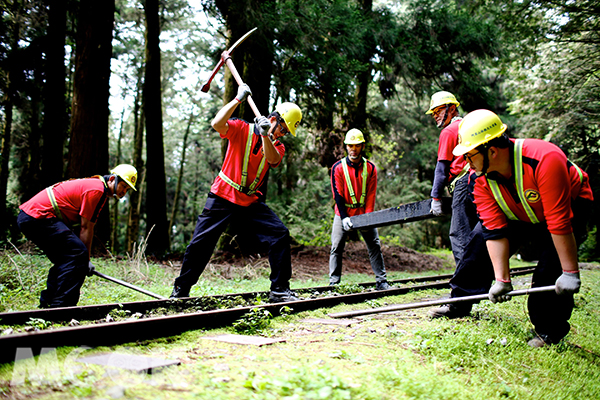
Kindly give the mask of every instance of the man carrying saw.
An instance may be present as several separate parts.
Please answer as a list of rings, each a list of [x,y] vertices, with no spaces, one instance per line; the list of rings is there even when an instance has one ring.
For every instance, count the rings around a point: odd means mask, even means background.
[[[285,147],[278,139],[290,133],[294,136],[302,117],[301,109],[294,103],[283,103],[277,106],[271,114],[255,118],[254,124],[231,117],[236,108],[252,94],[248,85],[244,84],[239,87],[237,96],[220,110],[212,121],[212,127],[219,133],[221,138],[229,141],[224,161],[221,170],[213,183],[202,213],[198,219],[193,236],[186,250],[179,277],[175,281],[171,298],[189,297],[191,287],[196,283],[210,259],[220,237],[230,223],[234,222],[252,232],[261,243],[269,246],[270,278],[271,282],[269,300],[273,302],[282,302],[299,300],[289,288],[289,280],[291,276],[290,234],[287,228],[277,216],[265,203],[262,195],[258,190],[269,168],[279,166],[285,153]]]

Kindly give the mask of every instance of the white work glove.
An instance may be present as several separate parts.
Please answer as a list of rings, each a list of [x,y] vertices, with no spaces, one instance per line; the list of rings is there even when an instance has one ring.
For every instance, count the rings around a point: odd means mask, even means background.
[[[579,271],[564,271],[564,269],[562,274],[557,280],[555,284],[555,290],[558,295],[565,294],[571,294],[578,293],[581,285],[581,283]]]
[[[441,200],[437,200],[433,198],[432,198],[431,202],[431,206],[430,213],[434,214],[435,216],[439,216],[443,214],[442,209],[442,204]]]
[[[491,302],[494,303],[501,302],[505,302],[511,300],[512,296],[507,296],[506,293],[511,292],[513,289],[511,282],[506,282],[496,281],[496,282],[489,291],[488,296]]]
[[[351,221],[350,217],[347,217],[342,220],[343,229],[346,231],[350,231],[353,227],[353,225]]]
[[[257,126],[258,126],[261,136],[268,136],[269,130],[270,130],[272,125],[268,118],[267,119],[265,116],[255,117],[254,121]]]
[[[252,95],[252,93],[250,88],[247,84],[243,84],[238,87],[238,91],[235,99],[240,103],[241,103],[247,99],[247,97]]]
[[[93,276],[94,274],[95,268],[93,264],[89,260],[88,266],[89,270],[87,276]]]

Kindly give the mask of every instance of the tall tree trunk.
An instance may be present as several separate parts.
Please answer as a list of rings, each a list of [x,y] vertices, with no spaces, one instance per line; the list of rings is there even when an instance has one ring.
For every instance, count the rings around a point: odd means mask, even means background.
[[[119,216],[119,201],[115,201],[111,209],[112,213],[111,234],[110,246],[113,254],[116,254],[118,251],[118,238]],[[120,120],[120,127],[117,142],[117,148],[115,160],[115,166],[121,164],[121,144],[123,132],[124,124],[125,107],[123,107]],[[123,102],[126,97],[126,92],[123,92]]]
[[[179,198],[181,190],[182,183],[184,170],[185,166],[185,162],[186,152],[189,134],[192,124],[194,120],[194,110],[193,107],[189,114],[188,123],[184,135],[183,139],[182,148],[182,153],[176,188],[174,196],[173,205],[172,211],[169,223],[168,231],[170,236],[172,233],[172,228],[174,224],[177,215]]]
[[[11,150],[11,146],[13,115],[14,97],[16,93],[13,75],[14,71],[11,71],[11,67],[18,65],[15,63],[9,63],[9,68],[5,73],[6,85],[7,89],[2,99],[2,104],[4,108],[5,119],[2,134],[0,146],[0,239],[4,240],[9,226],[8,216],[6,214],[6,203],[9,169],[9,162]],[[22,7],[19,1],[14,1],[11,12],[13,21],[13,26],[11,32],[9,57],[15,57],[18,51],[18,44],[20,39],[21,17],[21,13]]]
[[[142,94],[143,86],[143,71],[140,69],[138,78],[137,93],[135,101],[135,109],[134,111],[135,127],[133,157],[133,163],[138,172],[138,182],[136,186],[137,191],[130,191],[130,206],[128,220],[126,239],[126,246],[127,252],[132,253],[134,249],[134,245],[138,242],[139,235],[140,221],[141,195],[144,187],[145,173],[144,163],[142,158],[144,138],[144,124],[145,120]]]
[[[82,0],[79,5],[76,41],[76,53],[75,72],[72,107],[71,134],[67,174],[69,178],[84,177],[106,173],[108,169],[109,92],[110,63],[112,52],[112,33],[114,20],[115,0],[108,0],[100,2],[89,0]],[[105,206],[96,225],[95,235],[103,245],[109,240],[109,209]]]
[[[44,104],[44,117],[42,125],[42,134],[43,146],[42,151],[41,186],[45,187],[63,180],[64,160],[64,146],[67,135],[68,107],[66,100],[66,84],[65,47],[67,7],[65,0],[50,0],[46,65],[46,81],[43,98]]]
[[[152,231],[147,242],[147,252],[161,257],[169,247],[169,242],[167,214],[166,177],[164,159],[161,88],[161,56],[159,44],[160,27],[159,14],[159,0],[146,0],[144,4],[146,23],[146,64],[144,90],[144,110],[146,122],[147,185],[147,190],[150,195],[146,196],[147,236]]]

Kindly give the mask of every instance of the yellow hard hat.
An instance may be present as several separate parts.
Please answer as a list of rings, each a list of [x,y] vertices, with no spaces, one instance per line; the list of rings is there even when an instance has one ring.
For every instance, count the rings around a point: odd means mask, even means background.
[[[454,104],[457,108],[460,104],[452,93],[445,91],[440,91],[433,94],[431,98],[429,110],[425,114],[432,114],[434,109],[442,105],[450,104]]]
[[[300,123],[302,118],[302,113],[300,109],[296,104],[288,102],[284,102],[276,106],[275,111],[277,111],[284,120],[286,124],[288,129],[293,136],[296,136],[296,129]]]
[[[453,153],[456,156],[460,156],[481,145],[490,141],[495,138],[500,137],[505,131],[508,128],[494,112],[483,109],[473,111],[465,116],[459,124],[459,128],[458,145],[454,148]]]
[[[128,184],[133,190],[138,190],[134,187],[137,181],[137,171],[135,167],[131,165],[127,164],[120,164],[113,168],[110,172],[116,175]]]
[[[358,144],[365,143],[364,135],[363,134],[359,129],[353,128],[348,131],[345,138],[344,143],[347,144]]]

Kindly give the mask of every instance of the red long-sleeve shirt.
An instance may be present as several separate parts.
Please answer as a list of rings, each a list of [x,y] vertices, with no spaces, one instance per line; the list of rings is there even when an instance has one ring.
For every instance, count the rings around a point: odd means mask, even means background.
[[[249,124],[245,121],[233,118],[228,120],[228,129],[225,135],[220,134],[221,138],[226,138],[229,142],[225,158],[221,170],[234,182],[240,184],[242,179],[243,163],[248,134]],[[242,193],[217,176],[214,181],[211,187],[211,192],[235,204],[242,206],[247,206],[258,201],[259,197],[255,194],[249,195]],[[252,142],[248,165],[246,186],[249,186],[256,178],[260,162],[264,156],[262,148],[262,138],[258,135],[252,133]],[[273,144],[281,156],[278,164],[274,165],[270,164],[266,161],[257,188],[259,187],[270,167],[277,167],[281,162],[285,153],[285,147],[280,141],[276,140]]]
[[[588,174],[582,171],[583,183],[577,170],[567,159],[563,152],[555,144],[535,139],[525,139],[523,146],[523,189],[528,203],[539,221],[546,224],[550,233],[560,235],[568,234],[572,232],[571,220],[573,216],[571,209],[571,200],[580,197],[593,200]],[[491,172],[481,179],[477,179],[474,190],[474,197],[477,210],[484,227],[484,235],[486,239],[499,239],[505,237],[505,229],[508,224],[508,219],[498,204],[491,190],[487,178],[494,179],[498,184],[503,198],[510,209],[520,221],[531,222],[522,205],[517,192],[514,175],[507,179],[495,172]],[[510,154],[510,164],[514,166],[513,155],[514,139],[511,139]]]
[[[365,206],[358,208],[348,208],[344,204],[352,204],[352,202],[346,181],[341,160],[333,165],[331,172],[332,193],[336,204],[335,209],[335,214],[343,218],[373,212],[375,205],[377,186],[377,171],[375,165],[371,162],[367,160],[367,181]],[[346,156],[349,175],[355,195],[356,200],[360,202],[362,191],[362,176],[364,165],[361,157],[360,163],[354,163]]]

